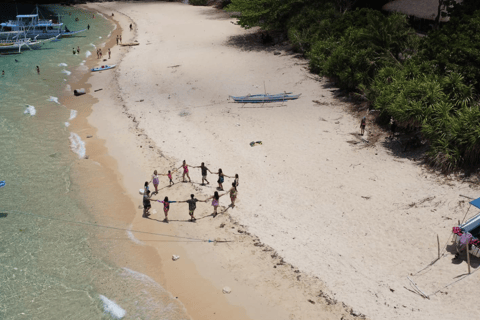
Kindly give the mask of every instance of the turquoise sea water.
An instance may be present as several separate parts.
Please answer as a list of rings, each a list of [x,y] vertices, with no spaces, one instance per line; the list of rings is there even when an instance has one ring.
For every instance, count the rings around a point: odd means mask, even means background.
[[[182,319],[187,318],[183,309],[164,289],[147,276],[125,268],[113,266],[94,254],[90,246],[94,240],[93,231],[80,227],[73,227],[60,221],[37,218],[42,217],[90,222],[94,220],[92,213],[85,210],[88,206],[71,191],[71,172],[76,160],[84,154],[81,139],[69,130],[68,123],[74,122],[75,111],[58,103],[55,99],[66,92],[72,93],[68,83],[89,72],[83,64],[89,51],[95,54],[95,46],[101,45],[115,26],[99,15],[67,7],[49,6],[49,10],[60,13],[70,30],[84,29],[89,23],[91,29],[78,36],[47,44],[39,50],[24,50],[21,55],[0,56],[0,71],[5,70],[5,75],[0,77],[0,180],[6,180],[6,186],[0,189],[0,319]],[[80,46],[80,55],[73,55],[72,49]],[[40,76],[36,71],[37,64],[40,68]],[[81,21],[75,22],[76,16]]]

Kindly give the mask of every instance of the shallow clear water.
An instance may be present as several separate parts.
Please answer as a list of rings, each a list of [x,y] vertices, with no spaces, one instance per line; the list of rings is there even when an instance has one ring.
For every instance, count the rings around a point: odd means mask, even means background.
[[[5,70],[5,75],[0,77],[0,180],[6,180],[6,186],[0,189],[0,319],[108,319],[112,318],[137,319],[181,319],[186,317],[182,308],[162,287],[146,276],[131,270],[114,266],[95,256],[90,245],[95,245],[94,231],[84,227],[72,226],[57,220],[43,219],[38,217],[92,222],[92,213],[85,210],[87,206],[71,192],[70,173],[77,159],[82,156],[82,142],[72,136],[65,122],[75,122],[76,111],[58,103],[57,98],[69,89],[68,82],[78,78],[89,70],[82,65],[88,51],[95,52],[93,44],[99,47],[113,29],[114,25],[100,16],[69,7],[49,6],[50,10],[64,15],[64,21],[71,30],[83,29],[89,23],[92,29],[78,36],[47,44],[39,50],[26,50],[20,55],[0,56],[0,71]],[[81,47],[81,55],[72,55],[72,48]],[[36,71],[37,64],[40,68],[40,76]],[[101,295],[98,289],[100,282],[102,286]],[[72,152],[72,143],[76,143],[76,147]],[[77,16],[81,21],[75,22]]]

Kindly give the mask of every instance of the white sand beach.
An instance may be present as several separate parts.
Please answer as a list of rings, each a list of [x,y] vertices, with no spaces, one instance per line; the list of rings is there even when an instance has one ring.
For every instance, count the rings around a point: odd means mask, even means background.
[[[437,175],[403,154],[393,155],[382,138],[373,148],[347,142],[358,140],[360,114],[355,118],[348,110],[348,105],[335,95],[337,90],[332,84],[308,71],[307,61],[284,46],[266,47],[252,41],[255,30],[244,30],[228,15],[212,7],[195,7],[179,3],[162,2],[88,4],[87,8],[112,16],[122,27],[123,42],[139,41],[139,46],[112,48],[112,62],[118,64],[114,70],[93,75],[90,79],[91,93],[97,100],[88,122],[98,129],[97,137],[105,142],[108,152],[116,161],[117,177],[135,208],[125,219],[132,222],[132,229],[175,234],[193,238],[233,241],[225,243],[155,243],[155,236],[135,235],[136,240],[154,249],[160,257],[161,265],[149,265],[140,271],[157,280],[182,302],[193,319],[352,319],[364,317],[371,319],[444,319],[471,318],[480,289],[476,286],[480,272],[443,289],[467,271],[466,261],[454,262],[450,239],[452,227],[467,213],[468,201],[459,194],[476,197],[478,188],[467,181],[463,183]],[[188,204],[171,204],[169,224],[163,223],[162,204],[152,204],[157,213],[143,220],[139,190],[155,169],[162,173],[180,166],[183,159],[192,167],[204,162],[213,173],[221,167],[227,176],[240,175],[236,208],[227,208],[230,202],[228,194],[221,198],[221,214],[213,219],[211,202],[197,204],[197,223],[188,222]],[[179,171],[174,174],[175,185],[168,189],[168,178],[161,177],[158,199],[187,200],[192,192],[199,199],[210,197],[216,189],[217,175],[208,174],[210,185],[202,186],[200,169],[190,168],[191,183],[182,183]],[[303,94],[298,100],[267,104],[236,104],[228,96],[264,93],[294,92]],[[420,274],[415,273],[437,258],[437,234],[442,248],[448,243],[444,258]],[[414,292],[407,275],[427,294],[437,293],[426,300]],[[96,158],[87,141],[86,149],[92,161]],[[233,180],[227,177],[223,187],[228,191]],[[225,285],[233,289],[229,295],[221,292]],[[250,141],[262,141],[262,145],[250,146]],[[480,261],[474,258],[471,265],[476,269]],[[180,255],[180,260],[172,261],[172,254]],[[468,218],[478,212],[470,208]]]

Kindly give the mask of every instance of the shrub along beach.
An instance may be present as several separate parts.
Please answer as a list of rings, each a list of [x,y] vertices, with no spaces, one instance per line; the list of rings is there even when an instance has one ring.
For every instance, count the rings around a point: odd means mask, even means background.
[[[440,1],[438,21],[432,23],[432,27],[424,37],[420,37],[409,24],[406,16],[397,13],[385,14],[376,9],[363,8],[355,1],[307,0],[303,1],[289,0],[285,1],[265,0],[232,0],[227,10],[241,12],[238,23],[244,27],[260,26],[266,30],[281,30],[288,33],[288,38],[298,51],[308,57],[312,71],[332,79],[336,85],[370,104],[372,109],[381,111],[378,118],[379,123],[387,124],[392,117],[403,130],[419,131],[428,144],[427,159],[434,168],[447,172],[462,168],[467,169],[477,168],[480,160],[480,113],[477,94],[480,90],[480,34],[477,27],[480,22],[480,2],[473,0],[465,0],[461,5],[453,1]],[[451,18],[448,22],[439,22],[447,15]]]

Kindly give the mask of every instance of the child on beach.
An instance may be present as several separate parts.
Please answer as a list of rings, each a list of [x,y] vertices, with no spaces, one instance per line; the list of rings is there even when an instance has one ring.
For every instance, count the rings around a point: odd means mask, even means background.
[[[142,217],[147,219],[150,214],[149,215],[149,211],[151,207],[150,199],[151,201],[150,191],[148,190],[146,190],[143,197],[143,205],[144,209]]]
[[[191,166],[194,168],[199,168],[201,169],[202,177],[202,184],[200,185],[205,185],[204,181],[206,181],[208,185],[209,183],[209,181],[207,179],[207,171],[211,173],[212,173],[205,165],[203,161],[201,164],[201,166],[194,166],[196,167]]]
[[[234,181],[235,187],[238,187],[239,183],[239,175],[237,174],[235,174],[235,178]]]
[[[365,129],[366,125],[366,117],[364,116],[361,121],[360,127],[361,129],[361,134],[363,137]]]
[[[203,200],[199,200],[194,197],[194,194],[191,194],[191,199],[184,201],[179,201],[179,203],[188,203],[189,205],[189,209],[190,221],[195,222],[196,220],[196,218],[194,216],[194,212],[196,208],[196,202],[206,202],[206,200],[202,201]]]
[[[186,161],[187,160],[183,160],[183,163],[177,170],[183,167],[183,174],[182,179],[183,177],[183,182],[187,182],[185,180],[185,174],[188,178],[190,183],[191,181],[191,180],[189,176],[188,164],[187,166]]]
[[[167,223],[168,223],[168,214],[170,206],[170,203],[174,203],[177,201],[169,201],[168,197],[165,197],[163,201],[158,200],[156,201],[164,204],[164,208],[165,218],[163,221]]]
[[[213,217],[216,217],[217,215],[217,209],[219,205],[219,198],[226,194],[219,195],[217,191],[215,191],[213,196],[206,199],[205,202],[211,199],[212,199],[212,205],[214,208]]]
[[[217,182],[219,185],[218,190],[222,191],[224,190],[223,187],[224,178],[226,177],[233,178],[224,174],[221,168],[220,168],[218,172],[212,174],[218,174],[219,176]]]
[[[155,188],[155,192],[153,193],[158,194],[159,176],[158,178],[157,170],[154,170],[154,173],[153,173],[151,181],[152,181]]]
[[[231,204],[230,206],[233,208],[235,207],[235,201],[238,193],[235,182],[232,183],[232,188],[228,191],[226,192],[230,194]]]
[[[144,193],[146,193],[149,189],[149,183],[147,180],[144,185]]]

